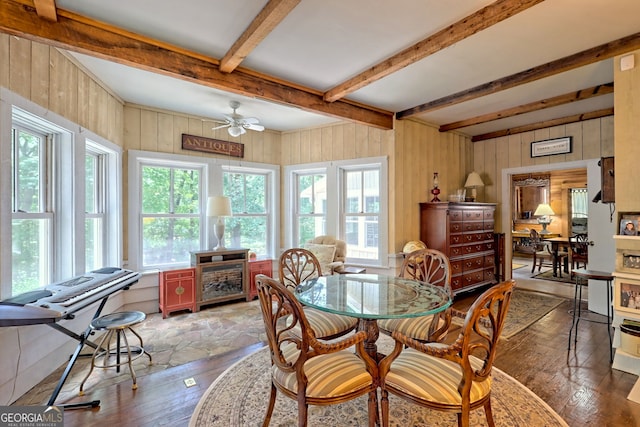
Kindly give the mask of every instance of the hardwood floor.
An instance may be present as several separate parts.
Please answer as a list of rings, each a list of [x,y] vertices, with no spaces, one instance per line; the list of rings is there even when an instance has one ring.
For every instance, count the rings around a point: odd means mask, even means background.
[[[568,301],[555,309],[535,324],[508,340],[502,341],[495,366],[518,380],[547,402],[571,426],[640,426],[640,405],[625,399],[638,377],[611,368],[609,362],[608,338],[605,325],[588,322],[580,322],[577,349],[567,353],[568,334],[571,320],[570,310],[572,303]],[[197,403],[212,381],[236,361],[262,346],[258,344],[218,356],[193,362],[139,378],[139,388],[133,392],[128,381],[103,389],[95,398],[102,400],[99,409],[65,411],[65,427],[84,426],[102,427],[127,426],[186,426]],[[466,308],[478,294],[470,294],[456,300],[455,307]],[[197,385],[189,388],[185,387],[184,379],[194,377]]]

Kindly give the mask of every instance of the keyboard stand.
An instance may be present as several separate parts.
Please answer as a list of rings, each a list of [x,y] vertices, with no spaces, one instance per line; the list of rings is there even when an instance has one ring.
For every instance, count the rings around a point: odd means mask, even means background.
[[[88,339],[91,332],[91,327],[87,326],[81,336],[56,323],[48,323],[49,326],[77,340],[78,344],[65,369],[47,404],[49,406],[53,406],[76,361],[85,345],[89,345],[95,349],[97,345]],[[93,401],[70,404],[56,405],[68,410],[73,409],[95,408],[100,406],[100,400],[93,400]],[[92,321],[99,317],[110,295],[106,295],[101,301],[93,316]]]

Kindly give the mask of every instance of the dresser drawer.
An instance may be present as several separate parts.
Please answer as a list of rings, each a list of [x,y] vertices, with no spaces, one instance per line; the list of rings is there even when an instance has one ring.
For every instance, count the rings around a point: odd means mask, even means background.
[[[493,220],[494,218],[495,211],[492,209],[485,209],[484,212],[483,216],[485,220]]]
[[[481,221],[465,221],[463,224],[462,228],[464,232],[477,231],[486,230],[484,223]]]
[[[163,272],[165,280],[173,280],[182,278],[195,277],[195,270],[191,268],[189,269],[181,270],[169,271]]]
[[[453,209],[449,211],[449,220],[452,222],[461,222],[463,219],[463,215],[461,210],[453,210]]]
[[[467,273],[462,276],[462,283],[463,287],[468,287],[485,281],[485,271],[481,270],[480,271],[470,272],[472,273]]]
[[[477,257],[469,258],[462,260],[463,268],[463,272],[467,272],[473,270],[481,269],[485,267],[485,257],[483,256],[479,256]]]
[[[465,210],[463,213],[463,219],[465,222],[468,221],[482,221],[484,218],[484,211],[482,210]]]
[[[455,222],[457,223],[451,223],[450,226],[450,232],[451,234],[463,232],[464,228],[463,229],[464,223],[460,222]]]

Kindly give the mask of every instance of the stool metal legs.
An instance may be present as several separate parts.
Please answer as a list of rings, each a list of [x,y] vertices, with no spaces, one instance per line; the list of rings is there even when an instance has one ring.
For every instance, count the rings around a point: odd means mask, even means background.
[[[571,339],[573,333],[574,335],[574,347],[577,347],[578,324],[582,316],[581,310],[582,292],[582,287],[588,285],[588,279],[576,275],[576,278],[574,294],[574,303],[572,319],[572,323],[569,334],[568,345],[568,351],[571,351]],[[611,280],[606,280],[607,284],[607,307],[606,322],[609,341],[610,363],[613,363],[613,349],[612,344],[613,339],[611,329],[611,322],[613,315],[613,311],[611,295]],[[605,323],[597,320],[585,319],[584,320],[596,323]],[[586,280],[584,284],[579,281]],[[573,332],[575,327],[575,333]]]
[[[116,367],[118,373],[121,365],[126,363],[128,365],[131,377],[133,382],[132,389],[137,389],[137,378],[132,363],[135,359],[144,354],[149,358],[149,363],[152,364],[152,357],[144,348],[143,342],[141,336],[130,327],[108,329],[97,347],[94,351],[92,356],[90,369],[80,385],[79,392],[80,396],[84,395],[83,386],[95,367],[104,368]],[[131,331],[139,340],[140,346],[130,347],[125,331]],[[114,350],[111,350],[111,343],[115,334],[116,336],[116,346]],[[116,358],[115,363],[109,363],[109,357],[114,354]],[[126,361],[121,361],[121,354],[126,354]],[[121,337],[124,342],[125,349],[121,347]],[[98,358],[102,358],[102,363],[95,363]]]

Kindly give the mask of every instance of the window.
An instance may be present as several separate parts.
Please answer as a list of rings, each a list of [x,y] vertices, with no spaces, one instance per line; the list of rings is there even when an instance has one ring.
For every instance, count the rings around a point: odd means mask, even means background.
[[[11,132],[0,134],[0,158],[11,159],[6,168],[0,168],[0,181],[8,184],[0,187],[0,198],[8,202],[0,204],[0,232],[4,237],[0,250],[0,299],[4,299],[73,277],[106,265],[120,266],[122,262],[121,195],[121,148],[87,130],[7,90],[0,87],[0,121],[11,124]]]
[[[332,162],[329,166],[307,165],[288,166],[286,170],[288,179],[286,183],[287,197],[293,207],[286,222],[289,226],[287,233],[290,247],[303,245],[308,240],[318,235],[329,234],[347,242],[347,263],[376,266],[386,266],[387,244],[386,225],[387,211],[383,207],[387,198],[386,157]]]
[[[12,294],[19,294],[39,287],[51,281],[53,248],[51,238],[54,218],[50,208],[51,194],[51,186],[47,186],[47,177],[50,172],[50,146],[48,136],[34,129],[14,124],[12,128],[12,236],[11,240],[12,254]]]
[[[295,174],[295,184],[296,194],[294,210],[297,213],[295,218],[297,242],[296,246],[301,246],[306,242],[316,236],[326,234],[326,211],[327,201],[326,182],[327,178],[325,173],[317,173],[299,174]]]
[[[342,168],[342,195],[345,200],[343,212],[345,234],[344,238],[347,243],[347,253],[350,258],[365,260],[379,260],[379,224],[380,202],[380,171],[378,166],[370,166],[366,168]]]
[[[186,263],[190,262],[190,252],[200,249],[200,232],[201,228],[200,201],[201,175],[198,169],[183,167],[172,167],[149,165],[143,165],[141,175],[141,195],[142,207],[140,216],[142,235],[142,266],[147,267]]]
[[[226,195],[231,199],[233,216],[225,219],[225,240],[227,248],[247,248],[261,256],[275,257],[279,233],[277,221],[279,166],[204,157],[129,150],[129,264],[132,269],[143,270],[190,265],[190,252],[211,249],[217,241],[213,234],[212,219],[206,216],[206,203],[208,195]]]
[[[268,206],[269,177],[268,173],[259,173],[243,172],[238,170],[225,172],[223,177],[224,185],[224,194],[231,199],[233,216],[226,219],[226,234],[231,243],[230,247],[248,248],[260,256],[266,256],[271,252],[267,242],[273,241],[273,236],[271,231]]]
[[[85,157],[85,259],[85,269],[88,271],[94,270],[104,266],[106,248],[105,233],[105,177],[104,173],[105,155],[96,150],[88,147]]]

